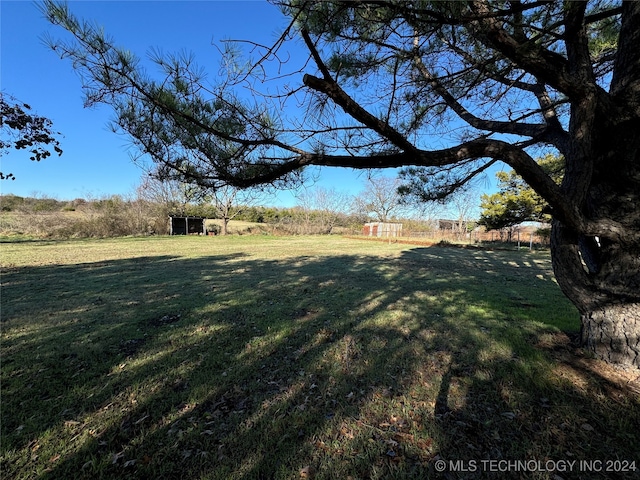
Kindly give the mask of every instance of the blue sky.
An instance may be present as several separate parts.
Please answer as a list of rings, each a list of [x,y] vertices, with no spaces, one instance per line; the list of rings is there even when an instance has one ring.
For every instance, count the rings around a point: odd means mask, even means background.
[[[62,157],[53,156],[39,163],[31,162],[24,152],[13,151],[2,157],[2,171],[14,173],[17,180],[0,182],[1,192],[25,196],[36,194],[66,199],[131,193],[143,173],[130,159],[131,146],[127,137],[114,134],[106,127],[113,113],[107,105],[84,108],[80,80],[68,60],[62,60],[41,41],[47,33],[56,38],[64,37],[65,31],[48,23],[31,0],[13,1],[1,0],[1,56],[0,89],[33,107],[34,112],[52,119],[55,130],[61,132]],[[143,58],[152,46],[166,52],[193,51],[199,64],[213,74],[218,70],[219,53],[213,44],[225,39],[248,39],[270,45],[288,21],[278,9],[264,1],[237,1],[69,1],[71,10],[79,17],[100,24],[116,42]],[[362,189],[365,177],[360,173],[345,169],[325,168],[317,172],[315,185],[355,194]],[[294,192],[282,192],[272,204],[282,206],[294,205]]]
[[[115,134],[106,127],[113,114],[109,106],[102,105],[84,109],[80,80],[69,62],[62,60],[41,41],[48,32],[56,38],[64,37],[64,30],[47,23],[32,1],[0,1],[1,5],[1,90],[32,106],[34,112],[52,119],[55,130],[61,132],[62,157],[53,156],[38,163],[29,161],[25,152],[15,150],[2,157],[2,171],[12,172],[18,179],[1,183],[2,192],[25,196],[35,194],[67,199],[131,193],[143,173],[130,159],[131,146],[127,137]],[[270,45],[288,21],[277,8],[264,1],[73,1],[68,4],[78,17],[97,22],[120,44],[143,58],[152,46],[165,52],[192,51],[200,64],[213,74],[218,69],[219,55],[212,43],[227,39],[249,39]],[[364,179],[361,174],[342,169],[322,169],[315,177],[320,186],[355,193],[361,189]],[[285,206],[294,204],[293,192],[282,192],[273,203]]]

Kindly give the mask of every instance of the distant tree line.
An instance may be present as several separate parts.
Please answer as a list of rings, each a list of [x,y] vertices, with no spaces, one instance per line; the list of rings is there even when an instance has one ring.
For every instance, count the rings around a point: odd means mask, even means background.
[[[267,225],[269,233],[300,234],[356,233],[368,221],[403,222],[406,231],[427,233],[431,230],[443,230],[443,222],[452,225],[446,228],[460,241],[467,237],[470,229],[480,226],[499,232],[499,239],[509,241],[521,222],[549,220],[545,213],[546,203],[513,171],[501,171],[496,174],[499,182],[497,194],[479,196],[475,190],[462,191],[449,198],[449,210],[446,214],[436,202],[418,202],[410,196],[402,195],[399,180],[387,177],[370,177],[364,182],[363,189],[358,195],[352,196],[331,188],[314,187],[298,190],[295,207],[281,208],[268,205],[269,197],[258,190],[242,190],[230,187],[214,190],[201,188],[172,179],[161,179],[152,175],[144,175],[136,190],[124,197],[116,195],[104,198],[78,198],[71,200],[11,195],[0,196],[0,210],[25,214],[30,218],[3,218],[0,230],[27,232],[48,236],[104,236],[168,234],[168,216],[173,215],[197,216],[219,220],[210,230],[226,235],[231,220]],[[541,167],[560,180],[563,158],[548,156],[539,160]],[[472,219],[479,197],[481,209],[479,222]],[[37,214],[71,213],[75,215],[45,217]]]
[[[6,195],[0,195],[0,210],[4,212],[19,212],[23,211],[44,212],[51,212],[60,211],[64,209],[71,210],[76,209],[73,205],[74,201],[61,201],[49,198],[24,197],[11,194]]]
[[[172,202],[165,204],[152,202],[138,198],[130,198],[114,195],[105,198],[91,199],[58,200],[51,198],[25,197],[9,194],[0,196],[0,232],[13,233],[46,237],[108,237],[128,235],[168,234],[168,215],[173,214],[204,217],[211,219],[221,219],[219,212],[213,204],[188,202],[183,204]],[[269,225],[271,233],[292,234],[327,234],[336,229],[353,232],[358,230],[367,219],[364,215],[356,213],[343,213],[309,209],[299,206],[289,208],[235,205],[225,214],[238,221]]]
[[[269,196],[258,190],[244,190],[227,187],[216,189],[203,189],[172,179],[161,179],[153,175],[145,175],[133,192],[125,196],[114,195],[103,198],[77,198],[73,200],[60,200],[38,196],[26,197],[8,194],[0,197],[0,208],[5,214],[1,220],[0,231],[57,237],[102,237],[128,235],[168,234],[168,216],[173,215],[198,216],[218,220],[215,233],[226,234],[228,223],[232,220],[268,226],[268,232],[276,234],[312,234],[357,233],[367,221],[403,221],[424,214],[425,209],[418,212],[403,203],[397,192],[397,181],[382,177],[366,179],[361,193],[353,196],[332,188],[313,187],[300,189],[296,196],[296,206],[287,208],[268,206]]]

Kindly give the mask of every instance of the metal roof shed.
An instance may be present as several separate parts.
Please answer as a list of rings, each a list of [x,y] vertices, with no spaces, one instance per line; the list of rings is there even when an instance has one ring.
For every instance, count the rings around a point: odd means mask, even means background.
[[[397,237],[401,236],[402,232],[402,223],[372,222],[365,224],[363,228],[363,235],[367,236],[378,237]]]
[[[205,222],[206,218],[194,216],[170,216],[169,219],[170,235],[206,235],[206,231]]]

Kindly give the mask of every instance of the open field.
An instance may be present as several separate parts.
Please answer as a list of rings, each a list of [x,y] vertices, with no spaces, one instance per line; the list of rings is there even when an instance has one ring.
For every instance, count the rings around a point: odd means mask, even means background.
[[[230,220],[228,224],[228,234],[264,233],[269,233],[273,230],[272,226],[264,223],[260,223],[235,220]],[[206,221],[206,225],[216,225],[222,228],[223,221],[219,219],[210,219]]]
[[[575,352],[567,335],[578,330],[577,312],[561,294],[553,278],[548,253],[473,250],[372,242],[332,237],[231,236],[227,237],[162,237],[59,241],[15,241],[0,243],[2,274],[2,399],[1,478],[26,479],[106,478],[166,479],[531,478],[640,478],[640,397],[636,373],[619,372]],[[600,474],[573,464],[572,470],[490,472],[482,460],[538,461],[544,467],[559,461],[602,461]],[[473,461],[476,471],[452,472],[448,461]],[[604,472],[606,465],[631,471]],[[439,460],[446,460],[446,471],[438,474]]]

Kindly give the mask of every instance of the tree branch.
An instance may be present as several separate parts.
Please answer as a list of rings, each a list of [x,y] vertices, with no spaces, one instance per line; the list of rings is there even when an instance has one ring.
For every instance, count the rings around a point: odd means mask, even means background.
[[[636,115],[640,115],[640,47],[640,28],[637,27],[640,22],[640,4],[637,2],[623,2],[622,23],[620,34],[620,38],[625,40],[618,45],[615,61],[613,77],[611,84],[611,93],[624,99],[635,112]]]
[[[324,77],[323,79],[307,74],[304,75],[303,82],[306,86],[314,90],[325,94],[344,110],[348,114],[377,133],[397,147],[406,151],[416,151],[415,146],[396,130],[387,123],[383,121],[371,114],[363,108],[344,91],[335,81],[331,76],[327,68],[316,49],[308,33],[304,29],[301,33],[306,44]]]
[[[565,18],[564,17],[565,29],[564,41],[566,48],[568,64],[568,71],[576,80],[585,85],[595,85],[595,78],[591,62],[587,35],[584,23],[585,14],[587,2],[575,2],[567,1],[564,6]]]
[[[461,105],[426,67],[417,52],[413,56],[413,62],[417,69],[430,86],[459,117],[473,127],[482,130],[499,133],[510,134],[532,137],[538,137],[543,134],[547,127],[545,124],[529,124],[513,122],[507,122],[482,119],[474,115]]]
[[[488,46],[497,50],[516,64],[547,84],[571,98],[583,97],[586,92],[593,85],[586,85],[579,80],[572,77],[567,60],[561,55],[551,51],[531,41],[520,42],[503,28],[499,19],[488,16],[489,10],[487,3],[482,0],[472,0],[470,5],[478,17],[471,25],[475,25],[479,38]]]

